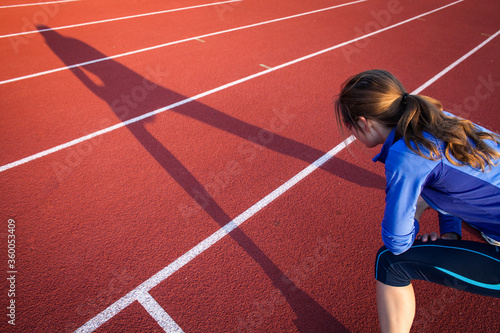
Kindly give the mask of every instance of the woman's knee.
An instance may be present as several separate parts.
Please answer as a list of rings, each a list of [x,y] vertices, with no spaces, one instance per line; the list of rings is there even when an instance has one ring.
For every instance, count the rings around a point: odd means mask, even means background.
[[[376,280],[384,284],[392,286],[399,287],[406,286],[410,284],[411,279],[409,279],[406,273],[402,268],[400,264],[400,259],[401,257],[392,253],[384,246],[382,246],[377,253],[375,263],[375,276]]]

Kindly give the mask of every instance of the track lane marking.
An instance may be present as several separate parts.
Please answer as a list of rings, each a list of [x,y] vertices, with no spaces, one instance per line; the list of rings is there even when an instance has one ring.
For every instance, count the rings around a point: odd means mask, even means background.
[[[37,3],[20,4],[14,5],[10,5],[0,6],[0,9],[10,8],[21,7],[32,6],[39,5],[56,4],[70,2],[81,1],[79,0],[62,0],[58,1],[54,1]],[[0,38],[2,37],[1,35]]]
[[[121,17],[101,20],[83,23],[51,28],[52,29],[47,29],[28,31],[4,35],[0,35],[0,39],[5,38],[26,35],[45,31],[54,30],[61,30],[66,29],[97,24],[129,19],[161,14],[180,11],[199,8],[230,3],[239,2],[244,0],[229,0],[227,1],[219,2],[185,7],[147,13],[132,15]],[[79,0],[68,0],[71,1],[81,1]]]
[[[143,292],[137,297],[137,301],[141,304],[162,328],[165,332],[174,333],[182,333],[184,332],[153,297],[147,292]]]
[[[314,57],[328,52],[363,39],[412,21],[424,16],[443,9],[455,4],[462,2],[464,0],[460,0],[455,2],[412,18],[387,27],[365,35],[336,45],[291,61],[226,84],[205,92],[199,94],[145,114],[119,123],[104,129],[92,133],[38,153],[7,164],[0,167],[0,173],[10,169],[40,158],[96,137],[150,117],[190,102],[207,96],[239,84],[264,75],[289,66]],[[498,33],[487,39],[484,43],[494,38]]]
[[[234,219],[163,269],[134,289],[83,325],[74,333],[83,333],[92,332],[126,307],[136,300],[137,296],[147,292],[169,277],[232,231],[244,222],[253,216],[310,174],[332,158],[356,139],[352,136],[341,143],[272,192]],[[500,35],[500,30],[488,39],[447,67],[416,89],[410,94],[417,94],[429,86],[447,73],[493,39],[493,37]]]
[[[76,330],[75,333],[85,333],[92,332],[110,319],[136,300],[161,282],[180,269],[203,252],[208,249],[262,209],[291,188],[336,155],[348,145],[355,140],[353,136],[351,136],[297,174],[289,180],[252,206],[244,212],[218,230],[180,257],[163,269],[134,289]]]
[[[418,94],[426,88],[432,84],[451,70],[459,64],[465,60],[484,46],[500,34],[500,30],[499,30],[473,49],[457,60],[451,64],[443,70],[414,91],[412,94]]]
[[[0,81],[0,85],[23,80],[37,77],[54,73],[74,68],[109,60],[114,59],[149,51],[194,40],[200,39],[246,29],[295,18],[313,14],[338,8],[367,1],[368,0],[359,0],[353,2],[342,4],[308,12],[261,22],[235,28],[220,31],[197,36],[149,47],[127,52],[112,56],[97,59],[90,61],[62,67],[50,70],[40,72],[6,80]]]

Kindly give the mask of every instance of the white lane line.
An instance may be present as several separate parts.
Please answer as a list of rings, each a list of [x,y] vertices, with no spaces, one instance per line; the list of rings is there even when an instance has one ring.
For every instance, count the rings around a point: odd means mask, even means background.
[[[223,238],[232,231],[295,185],[332,158],[353,141],[355,137],[351,136],[286,182],[244,212],[211,235],[176,260],[120,299],[75,331],[75,333],[84,333],[92,332],[110,319],[137,299],[174,273]]]
[[[110,22],[129,19],[161,14],[174,12],[193,9],[212,6],[243,1],[244,0],[231,0],[227,1],[219,2],[192,6],[180,8],[166,10],[134,15],[102,20],[83,23],[51,28],[52,29],[45,29],[29,31],[22,32],[9,34],[5,35],[0,35],[0,38],[4,38],[25,35],[46,31],[53,30],[61,30],[65,29],[91,25]],[[77,0],[70,0],[73,1]]]
[[[62,0],[58,1],[54,1],[46,2],[34,3],[22,4],[10,5],[0,6],[0,9],[9,8],[22,7],[40,5],[55,4],[69,2],[81,1],[79,0]]]
[[[136,298],[139,302],[156,321],[163,329],[165,332],[172,333],[183,333],[183,331],[177,324],[160,305],[148,292],[143,292]]]
[[[357,1],[343,4],[317,10],[280,18],[248,25],[230,29],[183,39],[158,45],[137,50],[123,53],[116,55],[97,59],[85,62],[63,67],[14,78],[0,81],[0,85],[45,75],[50,74],[69,69],[118,58],[153,50],[185,42],[204,38],[241,30],[264,25],[277,22],[313,14],[345,6],[367,1],[368,0],[359,0]]]
[[[418,94],[426,88],[432,84],[441,77],[447,73],[459,64],[492,40],[500,34],[500,30],[499,30],[473,49],[456,61],[439,73],[434,77],[416,90],[411,94]]]
[[[129,305],[145,292],[149,291],[210,247],[248,219],[257,213],[285,192],[325,163],[355,140],[353,135],[338,145],[319,159],[289,180],[284,184],[262,199],[240,215],[180,257],[127,294],[90,320],[76,331],[76,333],[91,332],[109,320]],[[412,94],[417,94],[469,57],[480,48],[476,47],[470,52],[456,61],[412,92]],[[500,34],[500,30],[494,35]],[[484,46],[484,42],[479,45]],[[489,38],[487,42],[492,41]]]
[[[368,37],[412,21],[418,18],[448,7],[452,5],[464,1],[460,0],[458,1],[396,24],[348,41],[294,60],[254,74],[218,87],[213,89],[162,108],[158,109],[137,117],[87,135],[36,154],[32,155],[11,163],[1,166],[0,171],[1,172],[37,159],[93,138],[147,118],[185,104],[228,88],[275,71],[325,53]]]

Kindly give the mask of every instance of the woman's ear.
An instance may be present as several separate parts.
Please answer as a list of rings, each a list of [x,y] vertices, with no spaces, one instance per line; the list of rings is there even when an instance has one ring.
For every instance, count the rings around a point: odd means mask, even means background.
[[[357,121],[357,125],[358,125],[362,132],[366,133],[369,132],[370,128],[370,125],[368,121],[365,117],[359,117]]]

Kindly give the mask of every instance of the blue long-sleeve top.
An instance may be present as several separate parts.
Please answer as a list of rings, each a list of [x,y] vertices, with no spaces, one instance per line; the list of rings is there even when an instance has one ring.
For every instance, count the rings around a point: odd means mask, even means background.
[[[415,217],[417,201],[420,195],[433,208],[439,211],[440,233],[454,232],[461,235],[461,219],[495,240],[500,240],[500,168],[499,159],[493,162],[498,165],[490,168],[486,167],[484,172],[466,165],[457,166],[451,163],[444,157],[434,161],[425,158],[417,154],[407,147],[403,138],[395,141],[395,129],[393,129],[383,146],[380,153],[372,160],[385,163],[386,185],[386,203],[382,227],[382,239],[387,248],[394,254],[401,254],[411,247],[419,230],[419,224]],[[444,143],[427,133],[423,134],[443,151]],[[488,140],[489,145],[500,152],[500,145]],[[429,152],[426,148],[420,145],[421,150],[425,155]],[[482,131],[488,130],[476,125]]]

